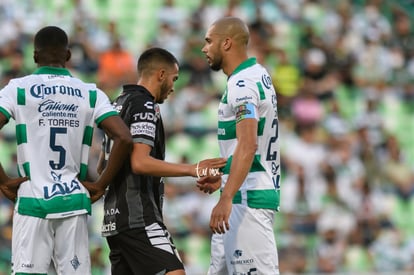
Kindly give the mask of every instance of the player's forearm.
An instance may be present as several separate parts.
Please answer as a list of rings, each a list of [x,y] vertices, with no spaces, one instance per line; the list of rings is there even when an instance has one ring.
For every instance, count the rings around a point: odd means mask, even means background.
[[[7,181],[8,177],[5,172],[0,162],[0,185],[1,185],[5,182]]]
[[[102,172],[98,180],[102,187],[106,188],[118,172],[124,163],[130,155],[131,148],[132,144],[132,141],[129,136],[125,137],[121,136],[114,139],[114,143],[105,168]]]
[[[134,173],[152,176],[161,177],[169,177],[190,176],[195,176],[195,165],[191,164],[180,164],[172,163],[157,159],[150,156],[149,156],[135,160],[132,160],[132,169]]]

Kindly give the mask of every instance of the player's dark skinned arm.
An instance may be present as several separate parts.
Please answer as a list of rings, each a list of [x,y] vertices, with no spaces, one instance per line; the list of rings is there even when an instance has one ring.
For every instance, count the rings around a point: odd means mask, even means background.
[[[17,192],[19,187],[21,183],[28,180],[28,177],[25,177],[11,178],[7,176],[0,162],[0,190],[3,194],[5,197],[14,202],[16,202],[15,201],[17,197]],[[7,117],[4,114],[0,113],[0,131],[3,127],[8,121]]]
[[[211,230],[215,233],[225,233],[225,231],[229,229],[229,222],[228,222],[232,207],[232,200],[244,181],[251,167],[257,147],[257,134],[258,124],[256,119],[250,118],[248,119],[244,119],[237,124],[236,127],[237,145],[233,157],[228,178],[218,202],[211,213],[210,226]]]
[[[92,203],[99,199],[104,193],[106,188],[111,182],[129,155],[132,145],[132,138],[128,128],[119,116],[111,116],[101,122],[100,126],[113,142],[111,153],[105,167],[101,172],[99,178],[94,183],[90,182],[81,182],[89,190]]]
[[[197,164],[172,163],[154,158],[150,154],[152,147],[146,144],[140,143],[135,143],[133,147],[131,158],[131,165],[133,173],[140,174],[161,177],[169,177],[188,176],[197,177],[196,167],[197,169]],[[202,169],[206,167],[211,168],[220,168],[225,166],[226,160],[222,158],[213,158],[200,161],[198,168]]]

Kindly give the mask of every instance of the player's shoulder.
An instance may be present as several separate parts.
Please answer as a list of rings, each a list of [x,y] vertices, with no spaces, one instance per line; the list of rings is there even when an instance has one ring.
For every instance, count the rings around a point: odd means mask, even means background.
[[[238,87],[240,88],[248,86],[255,86],[258,81],[259,83],[262,73],[263,75],[263,70],[261,70],[260,65],[256,64],[256,65],[252,66],[240,71],[233,75],[228,79],[228,87]]]
[[[86,82],[83,80],[79,78],[75,77],[71,77],[70,80],[72,83],[78,86],[82,86],[85,88],[83,89],[93,90],[97,90],[102,91],[97,87],[96,83],[92,82]]]
[[[130,98],[136,102],[145,102],[143,103],[150,101],[150,102],[154,102],[154,97],[146,90],[139,86],[134,86],[136,87],[129,88],[124,90],[123,93],[128,95]]]
[[[155,103],[154,99],[150,94],[146,92],[141,89],[126,89],[116,98],[115,102],[119,105],[123,105],[128,104],[132,106],[134,110],[138,109],[142,110],[143,109],[147,109],[152,110],[156,104]]]
[[[10,79],[8,83],[8,85],[18,85],[22,86],[23,83],[27,84],[28,83],[32,81],[35,77],[35,75],[30,74],[28,75],[27,75]]]

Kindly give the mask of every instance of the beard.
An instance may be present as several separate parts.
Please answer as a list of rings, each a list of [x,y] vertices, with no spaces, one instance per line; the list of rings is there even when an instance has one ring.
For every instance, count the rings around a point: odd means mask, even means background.
[[[168,86],[164,81],[161,85],[160,90],[161,90],[160,93],[160,97],[156,102],[156,103],[160,104],[164,102],[166,98],[167,96],[168,98],[168,94],[170,90]]]
[[[214,71],[218,71],[222,69],[222,59],[220,56],[219,58],[212,60],[211,61],[210,68]]]

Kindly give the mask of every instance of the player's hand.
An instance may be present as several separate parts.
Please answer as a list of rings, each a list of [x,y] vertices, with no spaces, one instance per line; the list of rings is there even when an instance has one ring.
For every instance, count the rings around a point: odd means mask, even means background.
[[[92,203],[96,202],[99,199],[104,195],[105,191],[105,189],[95,182],[81,181],[82,185],[88,190],[90,196],[91,202]]]
[[[209,159],[206,159],[201,161],[195,165],[194,173],[193,176],[199,178],[205,177],[208,176],[220,176],[223,174],[220,172],[220,168],[222,168],[226,165],[227,161],[227,159],[221,158],[213,158]]]
[[[204,192],[205,193],[211,194],[213,193],[221,187],[221,184],[222,180],[221,176],[212,176],[208,177],[204,177],[197,180],[197,184],[196,185],[200,191]]]
[[[210,220],[210,229],[211,229],[213,233],[222,234],[223,234],[230,229],[229,223],[229,219],[232,208],[232,199],[228,199],[221,197],[219,201],[215,207],[213,208]]]
[[[14,202],[16,201],[17,197],[17,193],[18,189],[21,184],[30,179],[27,177],[20,177],[16,178],[9,178],[4,182],[1,184],[0,185],[0,190],[4,195],[5,197]]]

